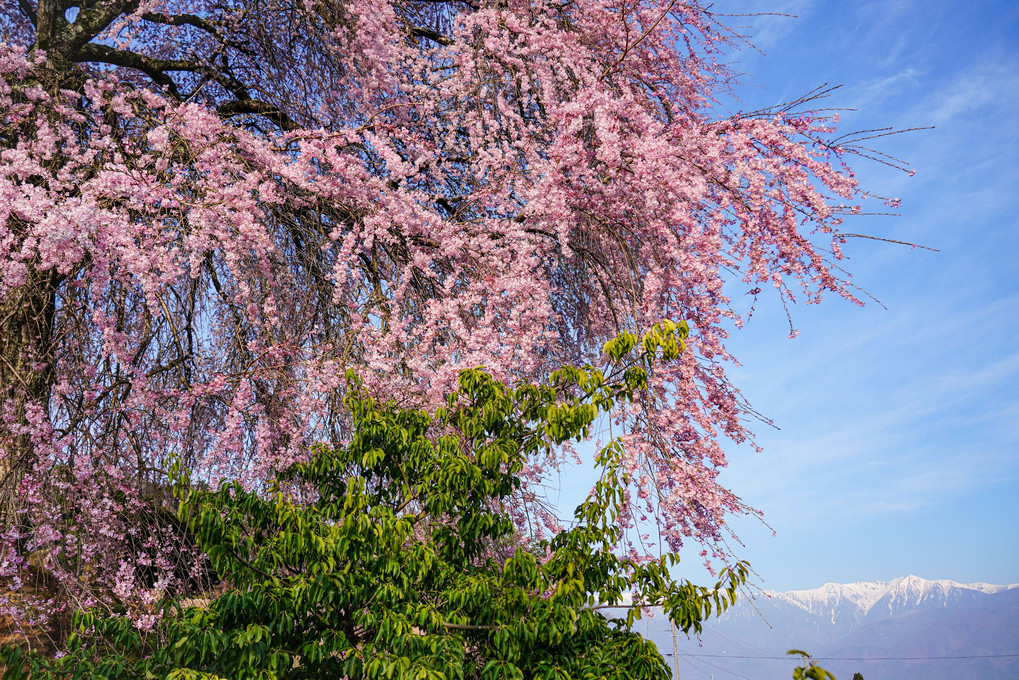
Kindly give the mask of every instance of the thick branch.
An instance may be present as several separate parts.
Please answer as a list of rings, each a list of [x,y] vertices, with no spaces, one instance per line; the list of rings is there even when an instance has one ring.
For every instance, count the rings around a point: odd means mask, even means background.
[[[216,39],[218,43],[231,48],[252,57],[256,54],[245,41],[232,38],[228,32],[224,32],[222,22],[211,21],[195,14],[178,14],[172,15],[156,12],[146,12],[141,15],[144,20],[154,23],[171,26],[189,26],[199,29]]]
[[[108,0],[98,2],[90,7],[85,7],[80,11],[73,24],[67,26],[60,42],[62,47],[68,48],[73,52],[83,47],[110,25],[120,15],[136,11],[140,0]]]
[[[443,622],[443,626],[450,629],[461,630],[487,631],[496,630],[505,627],[504,625],[480,625],[458,624]]]
[[[49,50],[58,24],[63,18],[60,14],[61,6],[57,0],[38,0],[37,5],[36,38],[36,43],[38,47],[44,50]]]
[[[22,11],[29,19],[33,26],[37,26],[37,16],[35,12],[32,7],[27,0],[18,0],[19,7]]]
[[[102,44],[92,43],[83,47],[78,54],[84,61],[90,61],[99,62],[136,69],[144,72],[155,71],[164,73],[169,71],[186,72],[201,72],[206,70],[205,65],[187,60],[154,58],[134,52],[114,49]]]
[[[163,59],[154,58],[128,51],[114,49],[102,44],[91,43],[83,46],[79,51],[77,56],[83,61],[104,63],[138,70],[149,76],[154,82],[167,88],[174,97],[178,96],[176,84],[167,74],[168,71],[186,72],[200,72],[206,70],[202,65],[185,60]]]
[[[174,15],[173,16],[160,13],[150,12],[142,13],[142,19],[152,22],[173,26],[181,26],[188,25],[204,31],[212,35],[219,35],[218,29],[212,24],[199,16],[190,14]]]
[[[474,10],[477,10],[481,7],[477,4],[468,0],[414,0],[414,2],[420,2],[430,4],[457,4],[457,3],[465,5]]]
[[[274,105],[254,99],[241,99],[221,105],[217,109],[217,113],[224,118],[229,118],[234,116],[255,114],[264,116],[272,121],[285,131],[293,131],[300,127],[284,112]]]
[[[413,27],[408,27],[408,32],[415,37],[423,37],[444,46],[452,45],[455,42],[450,38],[428,28],[412,26]]]

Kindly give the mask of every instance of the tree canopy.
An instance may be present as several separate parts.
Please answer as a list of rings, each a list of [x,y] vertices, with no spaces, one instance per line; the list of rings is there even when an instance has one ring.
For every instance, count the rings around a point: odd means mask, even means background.
[[[839,273],[840,217],[864,196],[843,161],[855,144],[836,136],[826,114],[787,108],[719,115],[713,105],[733,77],[721,61],[733,35],[697,0],[4,0],[0,29],[0,496],[5,556],[0,575],[15,585],[46,576],[56,599],[2,596],[0,610],[23,619],[78,603],[143,609],[202,570],[197,551],[174,521],[175,501],[164,493],[173,460],[212,489],[225,480],[256,493],[319,444],[337,451],[353,432],[348,369],[364,380],[357,391],[404,409],[435,409],[455,386],[462,369],[484,365],[496,381],[538,380],[562,366],[602,362],[601,345],[621,331],[641,334],[665,317],[688,321],[690,351],[655,369],[634,399],[614,410],[626,487],[617,521],[626,533],[619,548],[634,561],[693,540],[716,552],[730,514],[748,511],[716,478],[725,461],[719,439],[747,440],[743,401],[726,376],[726,333],[743,319],[729,295],[775,290],[783,301],[832,293],[853,299]],[[568,446],[525,463],[509,517],[536,540],[557,535],[562,523],[542,497],[542,485],[570,453]],[[638,527],[651,525],[664,545],[648,547]]]

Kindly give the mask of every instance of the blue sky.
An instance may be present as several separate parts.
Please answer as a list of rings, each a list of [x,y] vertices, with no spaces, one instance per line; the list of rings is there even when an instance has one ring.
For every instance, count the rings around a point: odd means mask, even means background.
[[[868,190],[903,199],[899,217],[859,217],[845,231],[923,244],[940,253],[855,238],[845,246],[855,283],[883,302],[860,308],[835,298],[790,310],[800,337],[790,341],[785,315],[777,304],[761,306],[745,330],[736,334],[730,346],[743,365],[730,374],[752,404],[782,429],[756,426],[764,454],[733,447],[723,482],[765,515],[777,534],[751,520],[733,523],[745,546],[737,552],[751,563],[765,589],[808,589],[824,583],[890,579],[908,574],[966,582],[1019,583],[1019,240],[1019,2],[947,0],[717,0],[716,12],[782,12],[799,16],[728,18],[729,25],[744,25],[764,55],[746,49],[734,57],[745,76],[737,94],[745,111],[791,100],[824,83],[843,85],[825,104],[858,110],[842,114],[841,130],[934,125],[936,129],[878,140],[878,149],[907,160],[916,177],[863,160],[853,165]],[[704,582],[694,554],[681,575]]]
[[[878,140],[879,149],[909,161],[915,178],[868,161],[854,164],[864,185],[876,193],[903,199],[900,217],[859,217],[845,230],[927,245],[940,253],[855,238],[846,246],[854,281],[886,305],[869,304],[862,309],[836,299],[791,310],[800,337],[789,341],[785,316],[777,306],[763,308],[731,345],[743,365],[731,374],[752,404],[782,430],[758,427],[764,454],[735,449],[723,480],[750,504],[763,510],[776,535],[750,521],[734,525],[747,547],[741,551],[770,589],[809,588],[831,581],[885,580],[912,573],[925,577],[997,583],[1019,583],[1019,232],[1019,3],[946,0],[883,0],[874,3],[827,0],[716,1],[716,12],[781,11],[799,16],[729,18],[730,24],[747,25],[763,55],[747,50],[736,56],[746,76],[738,94],[746,109],[787,101],[823,83],[844,85],[828,100],[830,105],[857,109],[842,115],[842,130],[933,125],[936,129]]]

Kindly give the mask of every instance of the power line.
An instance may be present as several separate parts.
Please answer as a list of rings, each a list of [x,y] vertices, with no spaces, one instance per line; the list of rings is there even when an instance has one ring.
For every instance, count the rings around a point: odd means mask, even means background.
[[[830,661],[922,661],[964,659],[1003,658],[1019,657],[1019,653],[1000,654],[964,655],[917,657],[835,657],[811,656],[813,660]],[[795,655],[783,656],[759,656],[716,654],[699,654],[681,653],[680,656],[699,658],[755,659],[760,660],[795,660]]]
[[[756,679],[747,677],[741,673],[705,660],[701,658],[696,659],[697,663],[704,664],[734,676],[742,680],[756,680]],[[691,668],[695,668],[700,672],[706,674],[706,672],[691,663]],[[677,673],[677,678],[679,677]]]

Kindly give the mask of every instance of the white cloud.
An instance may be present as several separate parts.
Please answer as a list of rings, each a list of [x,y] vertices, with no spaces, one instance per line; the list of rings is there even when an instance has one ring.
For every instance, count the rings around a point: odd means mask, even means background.
[[[931,96],[924,108],[930,111],[929,118],[934,125],[943,125],[961,116],[971,116],[975,114],[982,118],[993,111],[998,111],[1006,115],[1015,115],[1014,105],[1019,98],[1019,72],[1016,68],[1017,64],[988,63],[984,62],[968,72],[960,74]]]

